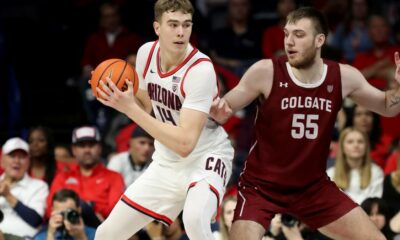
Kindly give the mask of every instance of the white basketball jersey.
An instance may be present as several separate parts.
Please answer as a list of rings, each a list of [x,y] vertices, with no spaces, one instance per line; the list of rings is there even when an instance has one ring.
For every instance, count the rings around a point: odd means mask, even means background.
[[[155,117],[160,121],[177,126],[179,126],[180,120],[180,108],[186,108],[193,109],[209,114],[210,107],[214,98],[218,95],[218,86],[215,71],[209,57],[190,45],[188,47],[188,51],[190,52],[180,65],[171,71],[164,73],[161,71],[159,63],[159,43],[156,41],[144,44],[138,51],[136,71],[137,70],[139,77],[139,87],[143,90],[147,90],[151,100]],[[228,141],[226,133],[223,128],[210,119],[208,119],[202,132],[195,148],[191,154],[185,158],[185,161],[191,160],[203,155],[219,145],[225,141]],[[153,157],[153,161],[161,161],[166,164],[177,162],[182,162],[183,158],[163,145],[159,141],[155,140],[155,151]]]

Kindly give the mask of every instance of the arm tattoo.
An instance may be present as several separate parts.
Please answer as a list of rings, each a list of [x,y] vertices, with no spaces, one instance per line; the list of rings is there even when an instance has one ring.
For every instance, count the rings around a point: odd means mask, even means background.
[[[390,100],[389,107],[392,107],[400,103],[400,96],[396,95],[392,95],[394,96],[390,96]]]

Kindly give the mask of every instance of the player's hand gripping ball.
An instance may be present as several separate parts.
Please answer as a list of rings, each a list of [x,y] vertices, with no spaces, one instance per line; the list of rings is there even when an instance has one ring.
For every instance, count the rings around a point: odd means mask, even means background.
[[[134,95],[137,92],[139,83],[138,76],[134,68],[130,64],[125,61],[121,59],[109,59],[100,63],[95,69],[92,73],[90,82],[92,91],[95,97],[99,97],[99,96],[96,90],[96,87],[102,88],[100,84],[100,80],[103,80],[104,83],[107,84],[106,77],[109,77],[114,84],[122,91],[124,91],[127,89],[127,85],[125,82],[126,78],[133,83],[134,91]]]

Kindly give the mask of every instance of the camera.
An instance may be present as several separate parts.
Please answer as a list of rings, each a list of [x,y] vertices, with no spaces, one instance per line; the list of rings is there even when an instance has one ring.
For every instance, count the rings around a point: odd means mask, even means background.
[[[80,215],[78,211],[74,209],[67,209],[61,213],[64,219],[71,223],[72,224],[78,224],[80,221]]]
[[[80,220],[80,215],[78,211],[74,209],[68,209],[60,213],[63,217],[63,219],[68,221],[69,222],[74,225],[77,224],[79,224]],[[69,235],[63,223],[57,230],[59,233],[60,231],[60,236],[61,240],[68,239],[71,237]]]
[[[287,227],[291,227],[295,226],[298,222],[298,220],[294,217],[288,214],[282,214],[281,216],[281,220],[282,224],[286,226]]]

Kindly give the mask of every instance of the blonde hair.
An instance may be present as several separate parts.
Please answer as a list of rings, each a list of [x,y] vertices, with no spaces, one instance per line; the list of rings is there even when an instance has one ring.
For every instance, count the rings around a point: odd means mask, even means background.
[[[394,187],[399,188],[400,186],[400,153],[397,157],[397,169],[392,175],[392,183]]]
[[[220,217],[219,224],[220,231],[221,235],[221,239],[226,240],[230,239],[229,238],[229,231],[226,224],[226,220],[224,217],[225,208],[227,203],[231,201],[236,202],[237,202],[237,197],[235,196],[228,196],[223,200],[222,204]]]
[[[160,22],[162,14],[166,12],[173,12],[180,11],[184,13],[185,14],[190,13],[193,17],[194,11],[194,10],[193,6],[189,0],[158,0],[155,4],[154,10],[154,14],[155,20],[156,21]]]
[[[351,169],[347,161],[347,157],[344,152],[344,141],[348,134],[354,132],[359,132],[363,136],[366,146],[364,155],[362,158],[360,173],[361,177],[360,178],[360,188],[365,189],[370,184],[371,178],[371,171],[372,165],[370,155],[370,146],[368,136],[364,133],[354,128],[350,127],[344,129],[340,134],[338,151],[335,163],[335,168],[333,180],[339,188],[343,189],[347,189],[349,187],[350,179],[350,173]]]

